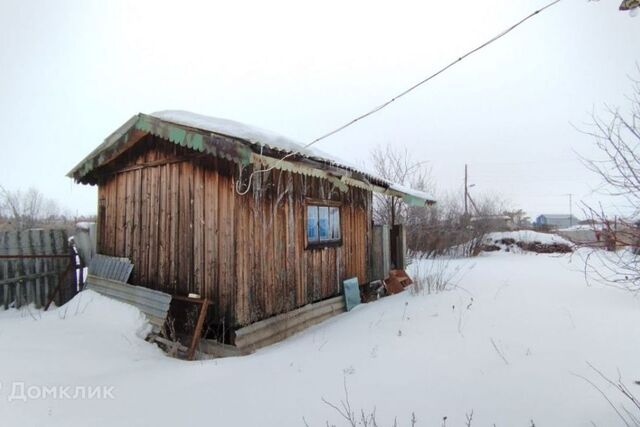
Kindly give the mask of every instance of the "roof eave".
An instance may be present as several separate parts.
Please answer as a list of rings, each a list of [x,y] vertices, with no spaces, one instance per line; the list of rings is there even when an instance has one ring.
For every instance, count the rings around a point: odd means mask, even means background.
[[[282,151],[266,154],[256,152],[256,144],[241,138],[217,133],[176,123],[141,113],[133,116],[109,136],[66,175],[77,182],[92,183],[87,177],[91,172],[116,158],[146,135],[150,134],[196,151],[203,152],[247,165],[257,160],[275,167],[323,177],[337,176],[334,180],[340,181],[347,185],[353,185],[390,196],[402,198],[409,206],[426,206],[435,204],[435,199],[414,191],[408,192],[396,185],[364,172],[328,160],[311,158],[302,155],[290,158],[292,161],[283,160],[278,156],[291,153]]]

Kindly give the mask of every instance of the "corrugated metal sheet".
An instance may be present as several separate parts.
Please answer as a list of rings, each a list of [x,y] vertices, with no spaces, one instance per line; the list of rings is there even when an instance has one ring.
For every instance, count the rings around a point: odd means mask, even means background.
[[[127,257],[114,257],[100,254],[96,254],[92,259],[88,269],[88,274],[91,275],[126,283],[133,269],[133,265]]]
[[[107,297],[135,306],[146,315],[152,325],[157,329],[162,328],[166,319],[172,298],[169,294],[143,287],[130,285],[119,281],[111,280],[92,275],[88,275],[85,288],[99,293]]]

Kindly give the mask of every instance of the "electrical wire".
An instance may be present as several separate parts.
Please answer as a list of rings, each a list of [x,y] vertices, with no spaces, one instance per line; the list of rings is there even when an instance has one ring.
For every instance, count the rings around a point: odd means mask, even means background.
[[[449,69],[466,58],[503,37],[521,25],[541,12],[553,6],[563,0],[555,0],[540,9],[535,11],[499,34],[453,61],[433,74],[424,79],[377,107],[330,132],[314,140],[305,146],[305,149],[316,143],[345,129],[359,121],[381,110],[400,98],[411,92],[420,86],[426,83]]]
[[[497,35],[461,56],[442,68],[380,105],[337,128],[313,140],[304,146],[305,149],[353,125],[359,121],[372,115],[383,109],[404,96],[418,88],[462,61],[468,57],[486,47],[505,36],[527,21],[563,0],[554,0],[543,7],[533,12]],[[266,173],[277,167],[281,162],[298,153],[293,151],[278,160],[268,168],[254,171],[249,175],[247,184],[245,190],[240,190],[241,185],[241,180],[236,181],[236,191],[241,195],[247,194],[251,186],[253,176],[258,173]]]

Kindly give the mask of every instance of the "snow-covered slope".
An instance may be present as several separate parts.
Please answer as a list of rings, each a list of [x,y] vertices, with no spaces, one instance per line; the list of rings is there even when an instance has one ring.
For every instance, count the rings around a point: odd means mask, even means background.
[[[188,423],[227,426],[304,426],[345,425],[340,416],[320,399],[336,403],[344,399],[343,380],[348,386],[350,403],[355,411],[376,409],[379,426],[391,426],[396,416],[400,426],[408,426],[411,413],[415,412],[418,426],[442,426],[442,417],[447,416],[447,426],[463,426],[465,414],[473,410],[473,426],[531,426],[531,419],[539,426],[620,425],[619,419],[601,395],[575,373],[586,377],[605,389],[616,403],[621,400],[586,366],[587,361],[617,379],[617,368],[626,380],[640,380],[640,301],[624,291],[598,285],[586,286],[579,257],[517,254],[496,252],[473,260],[450,260],[449,268],[459,267],[464,273],[457,289],[436,295],[412,295],[407,292],[357,308],[248,357],[191,362],[168,359],[158,349],[139,338],[138,331],[145,326],[135,309],[85,292],[68,305],[43,315],[0,310],[0,413],[10,425],[93,426],[133,425],[178,426]],[[7,402],[12,380],[31,385],[113,385],[114,400],[36,400]],[[411,268],[424,270],[424,263]]]

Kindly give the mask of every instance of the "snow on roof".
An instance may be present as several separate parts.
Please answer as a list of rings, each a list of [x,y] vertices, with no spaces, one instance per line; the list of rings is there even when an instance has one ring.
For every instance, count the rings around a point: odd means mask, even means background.
[[[166,121],[244,140],[254,144],[267,147],[276,150],[290,152],[296,152],[310,158],[316,158],[356,169],[357,167],[344,160],[324,152],[314,147],[307,147],[303,144],[275,132],[251,125],[227,119],[211,117],[181,110],[166,110],[152,113],[151,116]]]
[[[181,110],[165,110],[152,113],[151,116],[169,122],[244,140],[253,144],[288,153],[293,152],[299,153],[305,157],[360,172],[387,184],[390,189],[407,195],[411,197],[431,202],[435,200],[431,195],[422,191],[413,189],[398,183],[394,183],[378,176],[362,167],[356,166],[345,160],[313,147],[307,147],[303,144],[275,132],[239,122],[227,119],[211,117]]]
[[[429,194],[419,190],[416,190],[404,185],[396,183],[393,183],[384,179],[378,178],[389,183],[389,188],[396,191],[421,199],[425,199],[427,200],[434,201],[435,199]]]

